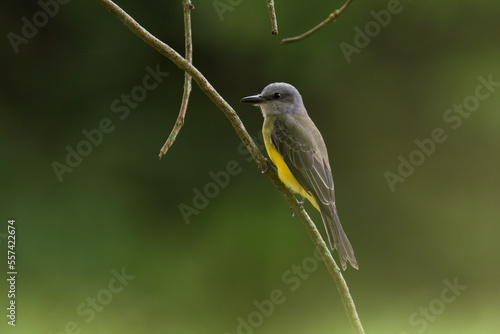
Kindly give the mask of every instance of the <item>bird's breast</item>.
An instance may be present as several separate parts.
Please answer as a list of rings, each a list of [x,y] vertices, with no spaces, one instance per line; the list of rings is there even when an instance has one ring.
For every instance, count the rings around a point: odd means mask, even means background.
[[[263,131],[263,136],[266,150],[271,160],[277,169],[279,178],[285,185],[295,193],[299,194],[308,199],[319,211],[319,207],[314,197],[303,188],[290,170],[283,158],[274,145],[272,141],[271,136],[274,126],[273,127],[274,119],[266,117],[264,122]]]

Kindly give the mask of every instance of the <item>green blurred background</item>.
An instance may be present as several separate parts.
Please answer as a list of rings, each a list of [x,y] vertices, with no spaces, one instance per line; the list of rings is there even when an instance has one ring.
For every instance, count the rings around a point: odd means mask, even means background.
[[[0,166],[2,267],[6,273],[6,243],[7,219],[17,219],[17,327],[6,325],[7,284],[1,279],[2,333],[278,333],[350,333],[350,328],[337,291],[324,266],[313,259],[314,247],[300,221],[292,217],[288,205],[242,149],[230,124],[195,84],[184,127],[173,147],[160,162],[157,156],[175,121],[182,96],[183,72],[138,38],[95,1],[73,1],[60,6],[58,13],[15,53],[7,33],[21,34],[22,16],[31,19],[42,8],[35,2],[3,2],[0,16],[3,38],[1,57],[0,122],[2,162]],[[367,333],[500,333],[499,239],[500,195],[500,87],[496,88],[456,130],[442,118],[446,111],[475,94],[480,76],[500,82],[500,4],[497,0],[445,2],[401,1],[399,13],[347,62],[340,43],[355,45],[355,30],[374,20],[371,11],[386,10],[388,1],[355,1],[343,17],[302,41],[281,47],[280,39],[305,32],[343,4],[339,1],[277,1],[279,36],[272,36],[266,2],[220,0],[232,9],[219,14],[213,1],[196,1],[193,13],[194,64],[237,111],[250,134],[257,138],[263,121],[258,109],[238,103],[241,97],[259,92],[268,83],[285,80],[299,88],[311,117],[322,131],[332,161],[340,218],[356,252],[360,270],[347,269],[345,276]],[[149,31],[182,53],[183,47],[182,1],[147,2],[119,1],[120,5]],[[442,128],[447,136],[412,174],[391,190],[383,173],[397,173],[400,155],[407,159],[417,148],[414,141],[428,139],[435,128]],[[85,137],[82,131],[95,129],[107,117],[114,127],[71,172],[64,173],[60,183],[52,167],[54,161],[65,164],[68,146],[74,149]],[[207,205],[185,222],[178,205],[193,205],[194,192],[213,182],[210,172],[219,173],[233,160],[240,169]],[[111,108],[113,102],[142,84],[148,66],[170,74],[123,118]],[[122,272],[135,277],[120,290],[112,271]],[[306,207],[323,233],[320,215],[307,203]],[[282,292],[280,304],[268,305],[272,293]],[[454,294],[445,282],[461,285]],[[96,297],[95,311],[88,305]]]

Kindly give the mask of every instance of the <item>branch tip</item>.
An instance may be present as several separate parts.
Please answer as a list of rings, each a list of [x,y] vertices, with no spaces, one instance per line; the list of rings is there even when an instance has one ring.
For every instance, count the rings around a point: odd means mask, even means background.
[[[294,37],[282,39],[281,44],[282,45],[301,40],[309,36],[329,23],[333,23],[346,11],[349,6],[353,1],[354,0],[347,0],[342,7],[329,14],[328,18],[323,21],[319,24],[310,30],[300,35]]]
[[[271,31],[272,35],[277,35],[278,33],[278,28],[276,14],[274,0],[267,0],[267,3],[270,15],[271,25]]]
[[[191,83],[192,79],[188,73],[185,73],[185,79],[183,95],[180,110],[175,124],[168,138],[160,151],[159,158],[166,154],[168,150],[173,144],[176,139],[179,132],[183,126],[191,91],[192,87]],[[192,63],[193,52],[192,43],[192,35],[190,11],[194,8],[190,0],[183,0],[185,35],[185,55],[187,62]]]

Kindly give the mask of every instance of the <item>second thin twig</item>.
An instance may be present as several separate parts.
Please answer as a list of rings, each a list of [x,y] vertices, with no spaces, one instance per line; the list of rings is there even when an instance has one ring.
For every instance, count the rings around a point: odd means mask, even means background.
[[[286,38],[281,41],[282,46],[283,45],[288,43],[297,41],[305,38],[312,34],[326,25],[331,22],[333,23],[338,18],[342,15],[352,2],[354,0],[347,0],[345,4],[339,9],[336,10],[328,16],[329,17],[315,27],[308,31],[298,36],[290,38]]]
[[[272,31],[270,32],[274,35],[277,35],[278,33],[278,28],[276,14],[274,0],[267,0],[267,3],[270,15]]]
[[[165,155],[176,139],[177,136],[184,123],[185,116],[192,87],[192,78],[186,71],[185,73],[184,90],[180,110],[175,124],[168,138],[159,153],[159,159],[161,159],[163,155]],[[194,7],[191,2],[191,0],[183,0],[184,23],[185,31],[185,58],[189,63],[193,63],[192,31],[191,26],[191,11]]]

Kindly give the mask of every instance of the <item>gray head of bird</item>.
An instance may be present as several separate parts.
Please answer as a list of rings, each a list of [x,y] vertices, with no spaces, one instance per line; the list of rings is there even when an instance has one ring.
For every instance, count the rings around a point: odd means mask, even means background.
[[[290,114],[302,114],[306,113],[301,96],[297,89],[288,83],[279,82],[267,85],[260,94],[245,97],[241,99],[241,102],[251,103],[256,106],[260,107],[264,117],[269,115]]]

